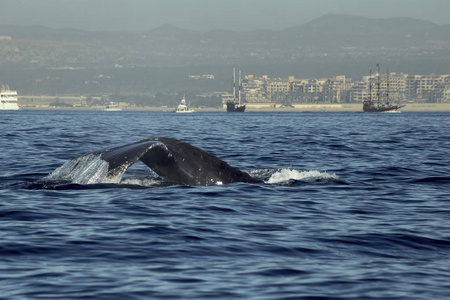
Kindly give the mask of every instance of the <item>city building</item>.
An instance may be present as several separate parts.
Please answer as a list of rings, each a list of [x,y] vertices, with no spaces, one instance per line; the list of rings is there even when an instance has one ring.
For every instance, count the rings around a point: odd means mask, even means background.
[[[361,81],[355,81],[343,75],[331,78],[311,79],[298,79],[293,76],[286,78],[270,78],[266,75],[259,77],[252,75],[245,76],[241,82],[239,89],[242,103],[278,103],[289,106],[293,103],[355,103],[362,102],[366,99],[388,99],[393,102],[450,102],[450,75],[411,75],[400,73],[379,74],[375,73],[368,76],[364,76]],[[229,95],[223,95],[223,99],[229,98]]]

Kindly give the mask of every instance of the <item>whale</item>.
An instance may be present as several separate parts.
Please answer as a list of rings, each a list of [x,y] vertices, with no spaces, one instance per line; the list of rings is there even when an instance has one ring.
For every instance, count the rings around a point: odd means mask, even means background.
[[[97,175],[95,168],[104,168],[106,172],[106,179],[121,177],[128,168],[139,161],[143,163],[161,177],[172,183],[180,185],[199,186],[220,185],[240,182],[247,183],[263,183],[263,181],[252,177],[247,173],[229,165],[229,164],[215,156],[201,149],[183,141],[167,137],[153,137],[140,141],[90,153],[66,163],[63,169],[68,174],[74,169],[84,168],[81,173],[85,174],[87,169]],[[98,161],[94,164],[90,163],[89,167],[81,166],[81,162],[91,157],[95,157]],[[55,173],[61,173],[61,171]]]

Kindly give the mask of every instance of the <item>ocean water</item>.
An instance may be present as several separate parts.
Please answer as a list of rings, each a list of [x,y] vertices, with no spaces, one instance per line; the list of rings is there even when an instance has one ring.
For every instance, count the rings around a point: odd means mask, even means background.
[[[0,111],[0,299],[450,299],[450,113],[411,113],[383,114],[345,113],[197,113],[186,115],[152,112]],[[238,183],[218,186],[197,187],[174,185],[161,179],[143,164],[137,164],[130,168],[118,182],[71,182],[50,174],[69,160],[91,152],[122,145],[156,136],[177,138],[210,152],[233,166],[264,180],[265,184]]]

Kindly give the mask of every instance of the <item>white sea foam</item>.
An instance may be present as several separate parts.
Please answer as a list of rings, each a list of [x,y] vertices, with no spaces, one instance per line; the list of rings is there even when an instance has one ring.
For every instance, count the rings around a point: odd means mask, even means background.
[[[125,178],[119,183],[127,185],[134,185],[138,186],[147,187],[157,186],[161,185],[162,181],[161,179],[153,178]]]
[[[293,180],[297,180],[310,182],[319,181],[334,181],[340,177],[333,173],[322,172],[315,170],[308,171],[304,171],[300,172],[295,170],[289,169],[283,169],[278,171],[271,175],[271,176],[266,183],[272,184],[276,184]]]

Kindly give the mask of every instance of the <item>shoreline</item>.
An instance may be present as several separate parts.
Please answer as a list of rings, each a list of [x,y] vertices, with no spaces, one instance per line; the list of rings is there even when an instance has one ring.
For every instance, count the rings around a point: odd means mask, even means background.
[[[294,104],[293,107],[273,107],[273,104],[265,103],[263,104],[247,104],[246,112],[362,112],[362,104]],[[450,112],[450,103],[429,103],[425,104],[421,103],[410,103],[400,109],[399,111],[408,112]],[[79,111],[103,111],[104,107],[99,106],[93,107],[59,107],[37,106],[21,106],[20,110],[40,110],[63,111],[68,111],[72,110]],[[165,112],[172,112],[173,108],[163,107],[128,107],[124,106],[122,111],[142,111]],[[226,112],[226,108],[194,108],[195,112]]]

